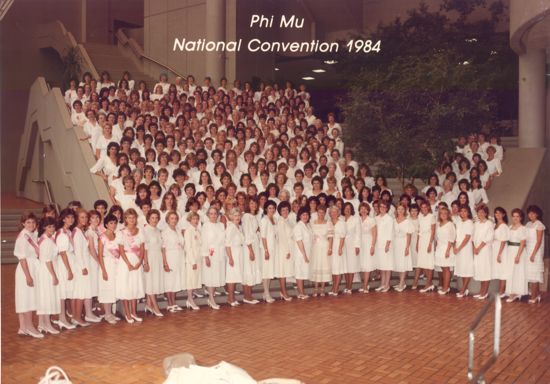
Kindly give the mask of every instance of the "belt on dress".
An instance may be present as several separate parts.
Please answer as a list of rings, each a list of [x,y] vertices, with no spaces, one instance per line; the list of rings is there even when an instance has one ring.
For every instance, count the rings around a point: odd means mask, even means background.
[[[520,246],[520,242],[513,242],[509,241],[506,243],[510,246]]]

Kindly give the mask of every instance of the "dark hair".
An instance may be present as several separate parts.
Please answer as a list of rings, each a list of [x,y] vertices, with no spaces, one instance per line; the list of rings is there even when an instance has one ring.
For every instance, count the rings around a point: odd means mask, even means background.
[[[110,213],[106,215],[103,221],[104,226],[107,227],[108,223],[112,222],[116,222],[118,225],[118,220],[116,216],[112,213]]]
[[[523,223],[525,215],[523,211],[521,209],[517,208],[516,208],[511,211],[511,215],[517,214],[516,213],[520,215],[520,222]]]
[[[485,213],[487,217],[489,213],[489,209],[488,208],[485,204],[481,204],[476,210],[476,212],[482,211],[486,212]]]
[[[102,199],[95,201],[93,206],[96,211],[98,207],[101,206],[105,207],[106,210],[108,207],[108,203],[104,200],[100,200]]]
[[[508,218],[506,210],[502,207],[499,206],[494,209],[494,213],[499,212],[503,215],[503,222],[507,224],[508,224]]]
[[[300,219],[303,214],[306,213],[308,214],[308,222],[310,217],[310,212],[308,207],[307,206],[305,207],[301,207],[298,212],[296,216],[297,216],[297,222],[301,221]]]
[[[59,216],[58,219],[57,229],[62,228],[64,224],[63,222],[66,217],[71,216],[75,217],[75,213],[72,209],[68,208],[66,208],[61,211]]]
[[[459,205],[459,211],[464,209],[465,210],[466,210],[468,214],[468,218],[471,219],[473,218],[471,210],[469,206],[467,205]]]
[[[44,229],[46,227],[51,225],[56,226],[56,220],[52,217],[47,217],[43,219],[42,218],[41,224],[41,228]]]
[[[288,208],[289,212],[291,211],[291,206],[289,202],[288,201],[284,201],[280,203],[277,208],[277,212],[278,212],[280,216],[282,209],[287,208]]]
[[[345,208],[349,206],[351,209],[351,214],[352,216],[355,215],[355,210],[353,204],[349,202],[345,202],[342,208],[342,214],[344,214]],[[382,201],[381,202],[382,204]]]
[[[264,214],[267,214],[267,211],[269,206],[273,206],[276,210],[277,206],[277,204],[272,200],[267,200],[263,207],[264,209]]]
[[[109,210],[109,214],[114,214],[115,210],[116,211],[120,212],[121,216],[120,220],[118,221],[121,223],[123,223],[123,216],[124,212],[120,205],[113,205]]]
[[[537,215],[537,219],[542,221],[543,216],[543,212],[541,208],[539,206],[535,205],[529,205],[527,209],[527,214],[531,213],[531,212],[536,214]]]

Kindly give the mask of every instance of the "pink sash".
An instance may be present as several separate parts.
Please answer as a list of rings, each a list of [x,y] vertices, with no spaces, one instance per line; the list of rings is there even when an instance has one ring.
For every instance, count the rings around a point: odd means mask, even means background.
[[[32,238],[32,237],[25,233],[21,232],[21,233],[25,238],[30,245],[34,250],[36,254],[37,258],[39,258],[39,244],[36,244]]]

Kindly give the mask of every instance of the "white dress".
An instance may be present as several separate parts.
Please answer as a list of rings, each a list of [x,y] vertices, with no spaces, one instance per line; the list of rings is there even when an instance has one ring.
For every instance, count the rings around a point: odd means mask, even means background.
[[[117,265],[117,271],[115,281],[116,299],[127,300],[139,299],[145,296],[144,286],[143,269],[141,265],[137,270],[129,271],[128,267],[125,262],[121,259]],[[138,228],[138,232],[133,236],[126,227],[117,233],[119,244],[123,246],[128,261],[133,265],[137,264],[139,260],[140,248],[144,241],[143,234]]]
[[[100,275],[99,271],[100,271],[99,265],[96,260],[92,257],[90,252],[88,252],[89,257],[89,268],[88,270],[90,278],[91,293],[92,297],[98,297],[98,286]],[[88,228],[85,234],[87,239],[92,239],[92,242],[95,248],[96,256],[98,252],[98,248],[99,232],[90,228]]]
[[[461,277],[474,277],[474,271],[473,248],[472,242],[473,240],[474,225],[471,219],[464,221],[460,221],[456,223],[456,247],[458,248],[462,243],[467,235],[470,235],[470,239],[458,254],[455,255],[455,275]]]
[[[509,279],[512,273],[513,263],[507,250],[509,237],[509,227],[504,223],[494,229],[494,238],[492,243],[491,268],[491,275],[492,279],[503,280],[505,281]],[[498,256],[502,242],[504,242],[504,247],[501,256],[501,263],[498,262]]]
[[[145,293],[149,295],[156,295],[166,292],[164,288],[164,274],[162,252],[162,234],[159,228],[147,225],[143,228],[143,232],[145,247],[147,254],[149,269],[148,273],[144,271],[145,281]]]
[[[262,256],[260,252],[260,238],[259,223],[257,217],[249,213],[245,213],[242,217],[241,222],[244,235],[245,246],[243,260],[243,285],[252,286],[258,284],[262,281],[261,266],[262,263],[260,259]],[[251,254],[249,247],[251,247],[254,254],[254,260],[250,260]]]
[[[294,261],[292,251],[292,243],[294,242],[293,235],[293,223],[289,216],[287,219],[279,217],[276,227],[277,244],[276,251],[275,276],[279,278],[290,278],[295,276],[295,270]]]
[[[35,281],[37,304],[37,315],[52,315],[59,314],[61,310],[60,305],[59,290],[58,285],[54,285],[52,276],[48,268],[48,264],[52,265],[54,272],[58,254],[57,247],[54,238],[50,238],[43,234],[39,241],[40,254],[38,270],[38,285]]]
[[[413,231],[411,239],[411,258],[413,266],[413,268],[417,268],[418,264],[418,252],[416,251],[417,241],[418,243],[419,224],[418,219],[415,219],[409,218],[410,221],[413,226],[414,231]]]
[[[390,271],[394,269],[394,262],[393,258],[394,246],[394,219],[387,213],[385,214],[376,216],[377,234],[377,239],[375,249],[375,253],[377,269],[384,271]],[[386,245],[389,240],[391,242],[387,253],[386,251]]]
[[[528,258],[525,248],[520,256],[519,263],[514,263],[517,256],[521,241],[526,241],[528,236],[527,229],[523,225],[516,229],[511,228],[510,226],[508,248],[509,258],[512,264],[511,274],[506,285],[506,293],[510,295],[526,295],[528,292],[528,283],[526,271],[527,258]]]
[[[162,247],[165,250],[166,260],[170,270],[169,272],[164,271],[164,288],[165,292],[177,292],[185,288],[183,287],[182,276],[185,276],[184,253],[184,239],[181,233],[178,229],[173,229],[168,226],[162,230]]]
[[[230,248],[233,261],[233,266],[230,265],[228,256],[226,260],[226,283],[242,283],[243,279],[243,256],[245,244],[245,240],[244,235],[240,227],[237,227],[234,223],[229,221],[225,231],[225,247]]]
[[[57,234],[56,239],[56,244],[58,248],[58,253],[65,252],[68,260],[69,265],[73,274],[73,279],[68,281],[68,271],[61,256],[58,259],[58,267],[56,270],[59,282],[59,299],[73,299],[73,290],[76,274],[74,258],[75,260],[74,251],[72,234],[69,230],[60,229]]]
[[[276,247],[277,241],[276,234],[276,219],[273,217],[274,223],[270,222],[272,221],[266,216],[260,221],[260,235],[262,239],[260,243],[260,257],[262,261],[261,272],[262,270],[262,279],[271,279],[275,277],[275,269]],[[268,260],[265,259],[265,251],[263,243],[263,239],[266,239],[268,251],[270,256]]]
[[[74,257],[74,266],[73,273],[74,277],[73,294],[72,298],[77,299],[88,299],[92,298],[90,272],[90,262],[91,257],[89,254],[88,241],[83,231],[76,226],[73,231]],[[87,269],[87,273],[85,276],[82,270]]]
[[[225,237],[222,235],[225,230],[223,223],[213,223],[208,221],[203,224],[201,232],[201,256],[204,258],[202,268],[202,280],[204,285],[208,287],[222,287],[225,283],[225,268],[226,258],[224,249]],[[207,256],[210,258],[210,267],[207,266],[205,261],[204,261]]]
[[[347,269],[346,266],[346,250],[345,246],[346,230],[346,223],[343,218],[339,218],[336,224],[332,224],[333,226],[333,243],[331,265],[332,275],[340,275],[345,273]],[[344,244],[342,248],[342,253],[340,256],[338,252],[342,239],[344,240]]]
[[[316,282],[330,282],[332,277],[331,272],[331,259],[333,256],[328,256],[329,244],[329,238],[333,236],[333,231],[331,223],[327,221],[323,224],[311,223],[311,227],[313,232],[313,242],[310,263],[310,280]]]
[[[405,272],[412,271],[413,269],[410,247],[409,243],[408,255],[404,255],[407,248],[407,235],[412,235],[414,229],[413,225],[407,217],[400,224],[394,219],[394,238],[392,242],[393,254],[393,271],[398,272]]]
[[[116,276],[119,263],[124,264],[123,260],[120,259],[119,242],[120,238],[116,235],[111,241],[104,232],[100,237],[99,241],[101,241],[103,246],[103,261],[107,275],[107,280],[103,280],[102,274],[99,279],[99,284],[98,301],[105,304],[116,303]]]
[[[545,241],[544,232],[546,228],[543,223],[538,220],[535,222],[528,222],[525,226],[527,230],[526,250],[527,260],[527,282],[544,283],[544,263],[543,261]],[[529,260],[536,245],[537,239],[537,231],[543,230],[542,243],[534,257],[534,261]]]
[[[201,288],[202,284],[201,273],[201,257],[200,253],[201,245],[201,234],[199,228],[189,225],[184,234],[185,259],[186,267],[186,279],[184,283],[185,287],[189,290]],[[193,265],[196,265],[196,269],[193,269]]]
[[[360,220],[358,216],[350,216],[346,222],[345,218],[344,220],[346,227],[345,250],[344,258],[346,258],[345,263],[345,273],[355,273],[360,272],[360,258],[358,254],[356,254],[356,248],[360,248],[361,238],[361,229]]]
[[[37,310],[36,290],[39,264],[38,257],[39,248],[36,240],[36,233],[27,232],[24,228],[18,236],[15,243],[14,254],[19,260],[26,260],[30,274],[33,280],[33,287],[27,286],[26,278],[20,263],[16,266],[15,279],[15,301],[16,313],[23,313]]]
[[[433,244],[430,252],[428,252],[428,248],[430,244],[430,239],[431,235],[432,227],[436,222],[435,217],[431,212],[426,215],[420,213],[418,217],[418,244],[417,267],[424,269],[434,269],[435,262],[434,249]]]
[[[438,223],[436,226],[436,238],[435,261],[435,265],[439,267],[451,267],[451,268],[455,266],[455,257],[452,245],[449,251],[449,255],[450,256],[446,257],[446,252],[449,246],[449,243],[455,243],[456,237],[456,232],[454,223],[452,221],[448,221],[447,223],[442,226]]]
[[[474,225],[473,246],[478,247],[483,242],[486,244],[477,255],[474,255],[474,279],[478,281],[491,281],[492,248],[492,244],[494,237],[493,223],[489,220],[482,223],[478,220]]]
[[[313,241],[313,233],[310,225],[300,221],[294,226],[293,233],[293,237],[294,239],[292,248],[293,250],[293,255],[295,263],[295,278],[299,280],[308,280],[310,277],[309,265],[311,261],[311,253]],[[309,260],[309,263],[306,262],[304,256],[296,243],[302,240],[306,256]]]

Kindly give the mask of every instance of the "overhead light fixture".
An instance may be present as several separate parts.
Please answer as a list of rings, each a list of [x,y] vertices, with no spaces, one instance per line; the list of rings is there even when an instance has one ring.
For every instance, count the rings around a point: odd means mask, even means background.
[[[336,64],[339,62],[336,60],[325,60],[324,63],[330,65]]]
[[[275,71],[279,71],[280,69],[277,67],[274,68]]]
[[[317,73],[323,73],[327,71],[324,69],[320,69],[320,68],[318,69],[313,69],[312,72]]]
[[[309,80],[307,81],[311,80],[314,80],[315,78],[310,76],[306,76],[301,78],[304,80]]]

